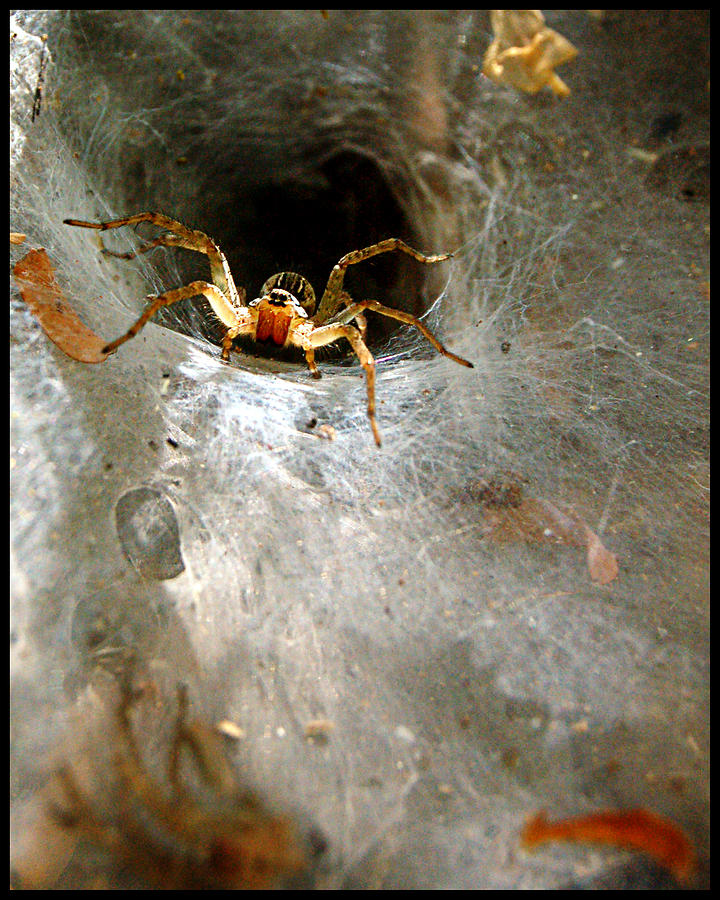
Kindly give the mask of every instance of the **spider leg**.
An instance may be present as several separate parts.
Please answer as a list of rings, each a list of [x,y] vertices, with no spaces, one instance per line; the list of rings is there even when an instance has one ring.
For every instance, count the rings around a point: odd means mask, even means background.
[[[315,358],[314,349],[309,348],[305,350],[305,357],[310,371],[313,377],[318,379],[321,377],[321,373],[317,367],[315,362]]]
[[[69,766],[65,764],[56,771],[55,776],[64,795],[66,804],[52,801],[48,804],[47,809],[49,816],[61,827],[69,830],[78,829],[99,845],[111,849],[117,848],[119,842],[115,829],[111,826],[100,821],[91,804],[83,795]]]
[[[147,222],[171,232],[171,235],[164,235],[154,241],[150,241],[143,245],[136,253],[141,253],[161,244],[180,247],[202,253],[208,256],[213,280],[220,289],[227,294],[232,305],[239,307],[241,303],[227,260],[217,244],[204,232],[190,228],[175,220],[156,212],[144,212],[100,223],[82,220],[70,219],[63,220],[65,224],[102,231]],[[120,254],[116,254],[111,251],[104,251],[112,255],[119,255],[123,258],[133,258]]]
[[[77,830],[93,843],[127,861],[133,860],[132,848],[128,847],[121,833],[114,823],[102,821],[90,800],[84,797],[69,766],[64,765],[56,773],[56,777],[71,807],[63,806],[52,802],[48,808],[49,814],[60,826],[69,830]],[[128,821],[126,811],[120,811],[118,817],[126,827],[130,824],[130,831],[134,830],[132,821]],[[144,849],[142,841],[136,847]],[[145,836],[140,834],[140,839]]]
[[[232,346],[233,340],[230,330],[227,330],[223,337],[222,346],[221,358],[226,361],[229,361],[230,351]]]
[[[112,251],[103,245],[101,238],[102,251],[104,255],[122,259],[132,259],[153,249],[158,246],[180,247],[185,249],[196,250],[197,248],[184,238],[175,235],[167,234],[148,241],[139,246],[135,251],[123,252]]]
[[[381,446],[381,439],[375,416],[375,360],[363,341],[357,328],[348,324],[329,324],[317,328],[311,333],[308,339],[309,347],[314,348],[328,344],[341,338],[347,339],[365,371],[368,402],[367,412],[377,447]]]
[[[150,880],[156,875],[159,848],[153,846],[148,836],[150,832],[143,825],[132,808],[141,798],[145,805],[143,809],[146,818],[158,812],[151,805],[159,791],[155,788],[152,797],[140,798],[133,793],[133,784],[124,784],[124,791],[118,798],[120,805],[111,821],[103,821],[90,801],[83,797],[69,768],[65,765],[55,774],[71,807],[50,803],[48,813],[59,826],[82,835],[97,847],[101,848],[113,855],[117,860],[130,866]]]
[[[160,308],[172,305],[174,303],[194,296],[203,295],[208,299],[215,313],[222,322],[232,331],[242,322],[237,312],[225,295],[217,285],[203,281],[195,281],[186,286],[168,291],[156,296],[150,296],[148,305],[142,314],[124,335],[107,344],[103,349],[103,353],[108,354],[115,351],[120,345],[136,335]]]
[[[177,769],[178,758],[177,749],[182,741],[181,737],[186,709],[186,696],[181,687],[179,694],[176,736],[170,751],[168,780],[176,795],[169,798],[163,785],[153,780],[146,767],[130,719],[130,708],[144,694],[144,688],[135,689],[125,684],[116,713],[118,728],[125,746],[118,750],[114,763],[119,785],[117,816],[122,825],[122,830],[133,846],[139,860],[147,859],[148,863],[152,862],[154,852],[147,839],[143,818],[152,818],[161,831],[184,840],[192,837],[193,824],[191,803],[184,807],[178,806],[177,799],[187,794],[179,781]],[[120,853],[127,852],[121,843]]]
[[[372,300],[366,300],[353,303],[335,317],[335,321],[342,323],[349,321],[353,318],[357,319],[358,312],[366,309],[370,309],[383,315],[416,327],[438,352],[459,364],[470,368],[474,367],[472,363],[446,349],[420,319],[407,312],[391,308]]]
[[[355,324],[359,331],[362,339],[365,341],[367,329],[367,322],[366,318],[362,312],[358,312],[354,317]],[[339,303],[344,305],[346,307],[353,305],[354,301],[350,294],[347,291],[343,290],[338,294]],[[352,319],[343,317],[343,322],[350,322]],[[334,320],[335,321],[339,320],[338,319],[337,315]]]
[[[361,262],[376,255],[397,250],[407,254],[424,264],[433,264],[451,258],[452,254],[425,255],[414,249],[398,238],[389,238],[372,245],[364,249],[352,251],[341,258],[334,267],[329,277],[327,285],[321,299],[314,321],[320,324],[332,318],[343,303],[342,290],[344,277],[347,267]]]
[[[236,780],[223,752],[222,739],[217,732],[196,722],[187,722],[188,697],[186,684],[179,684],[178,689],[178,709],[173,740],[169,757],[168,778],[176,793],[180,794],[185,792],[179,777],[179,768],[180,752],[183,746],[187,747],[197,766],[199,773],[208,784],[219,792],[232,795],[236,789]]]
[[[245,315],[245,293],[235,286],[226,258],[216,243],[203,232],[189,228],[181,223],[159,213],[145,212],[105,222],[93,222],[71,219],[64,220],[65,224],[102,231],[145,222],[165,229],[167,233],[142,243],[135,252],[119,253],[103,248],[105,254],[126,259],[131,259],[158,246],[177,247],[203,253],[209,258],[213,283],[197,281],[185,287],[169,291],[154,297],[142,315],[125,334],[105,347],[104,352],[109,353],[136,334],[159,309],[186,298],[202,294],[207,297],[216,315],[229,330],[223,338],[222,359],[228,359],[233,338],[243,331],[252,329]]]
[[[355,322],[358,329],[364,342],[366,339],[367,327],[367,320],[364,314],[360,313],[355,316]]]
[[[221,355],[223,360],[229,360],[230,351],[234,339],[241,334],[254,333],[256,326],[256,317],[248,308],[243,308],[236,311],[235,322],[233,325],[229,326],[223,338]]]

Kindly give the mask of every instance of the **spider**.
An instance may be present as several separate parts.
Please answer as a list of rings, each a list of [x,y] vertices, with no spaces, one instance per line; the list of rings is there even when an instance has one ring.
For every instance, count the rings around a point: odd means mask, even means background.
[[[177,717],[164,778],[157,779],[146,763],[142,749],[147,742],[147,733],[132,724],[131,709],[153,685],[136,687],[123,683],[120,701],[114,712],[115,723],[113,768],[88,790],[79,779],[72,763],[63,763],[56,773],[58,791],[47,807],[50,817],[60,828],[81,838],[108,854],[114,862],[144,881],[165,889],[266,889],[303,881],[326,848],[323,835],[273,810],[238,782],[225,754],[221,735],[204,722],[187,718],[188,698],[184,684],[177,688]],[[181,766],[182,751],[186,751],[192,766]]]
[[[446,349],[420,320],[409,313],[388,307],[374,300],[355,301],[342,287],[347,268],[382,253],[398,251],[408,254],[423,264],[433,264],[450,258],[452,254],[424,255],[398,238],[385,239],[364,249],[352,251],[343,256],[333,268],[319,303],[309,282],[303,276],[293,272],[276,273],[265,281],[257,298],[246,304],[245,290],[236,288],[226,257],[214,240],[201,231],[190,228],[160,213],[144,212],[105,222],[94,222],[66,219],[65,224],[102,231],[146,222],[164,229],[164,233],[143,243],[135,252],[117,253],[103,248],[104,253],[127,260],[158,246],[179,247],[203,253],[209,258],[212,281],[194,281],[185,286],[147,297],[147,308],[124,335],[107,344],[102,352],[109,354],[138,333],[159,309],[194,296],[204,295],[226,330],[222,345],[222,359],[228,360],[232,343],[238,336],[247,335],[256,342],[269,342],[280,347],[295,346],[302,350],[312,375],[319,379],[320,373],[315,362],[315,349],[345,338],[365,370],[368,403],[367,412],[377,447],[382,444],[375,414],[375,360],[365,344],[366,323],[363,313],[367,309],[416,327],[437,351],[461,365],[472,368],[472,363]]]

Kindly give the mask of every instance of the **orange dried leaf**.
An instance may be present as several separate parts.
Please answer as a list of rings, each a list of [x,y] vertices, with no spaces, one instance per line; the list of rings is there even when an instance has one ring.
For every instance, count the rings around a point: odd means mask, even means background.
[[[101,363],[109,356],[103,352],[106,342],[83,324],[64,296],[55,276],[54,269],[45,249],[30,250],[15,266],[13,272],[20,286],[21,295],[49,338],[70,357],[83,363]]]
[[[659,815],[644,809],[634,809],[625,811],[602,811],[580,817],[549,822],[544,812],[540,812],[526,823],[521,836],[521,844],[528,849],[550,841],[562,841],[605,844],[645,853],[683,882],[690,880],[695,872],[696,860],[694,848],[684,833],[671,822]]]

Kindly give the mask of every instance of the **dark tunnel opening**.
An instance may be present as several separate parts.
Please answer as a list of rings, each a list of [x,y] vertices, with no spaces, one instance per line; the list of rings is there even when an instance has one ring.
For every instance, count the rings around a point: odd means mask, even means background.
[[[413,189],[409,182],[390,181],[377,162],[368,155],[351,149],[341,149],[287,178],[275,176],[264,181],[234,183],[232,176],[226,179],[228,188],[203,209],[208,218],[203,227],[217,240],[228,258],[237,286],[245,288],[248,301],[256,297],[263,283],[273,274],[283,271],[299,272],[310,281],[319,300],[334,264],[349,251],[365,248],[386,238],[397,237],[425,253],[442,252],[445,248],[430,247],[422,226],[411,221],[406,210],[406,194]],[[376,299],[387,305],[419,315],[427,311],[431,298],[425,288],[430,270],[402,253],[393,252],[376,256],[346,270],[345,287],[355,299]],[[398,322],[370,313],[367,341],[371,348],[381,347],[398,328]],[[219,345],[223,330],[203,300],[194,301],[202,312],[199,327],[204,337]],[[337,345],[319,350],[320,358],[348,356],[349,348]],[[257,355],[288,356],[276,350],[256,345]],[[178,315],[166,310],[166,324],[177,328]]]

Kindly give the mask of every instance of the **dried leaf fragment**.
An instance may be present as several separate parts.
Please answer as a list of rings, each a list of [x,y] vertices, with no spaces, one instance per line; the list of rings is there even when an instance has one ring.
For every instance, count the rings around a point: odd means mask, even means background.
[[[491,19],[495,38],[486,52],[483,63],[483,73],[498,83],[503,83],[531,94],[535,94],[546,86],[557,95],[563,97],[570,93],[570,88],[553,72],[556,67],[575,58],[578,51],[569,41],[557,32],[546,27],[543,15],[539,10],[491,10]]]
[[[216,729],[219,733],[233,740],[239,741],[245,737],[245,733],[244,730],[231,720],[224,719],[217,723]]]
[[[310,719],[305,726],[305,735],[306,739],[322,743],[326,742],[329,738],[330,734],[334,729],[334,721],[324,718]]]
[[[616,557],[611,551],[607,550],[597,534],[593,532],[575,512],[570,510],[562,511],[553,504],[546,500],[541,500],[540,504],[551,531],[562,541],[570,545],[584,546],[586,550],[586,561],[592,581],[603,585],[610,583],[617,575],[619,570]]]
[[[15,266],[13,272],[20,286],[21,295],[51,341],[72,358],[85,363],[101,363],[109,356],[103,352],[106,342],[84,325],[66,299],[56,279],[53,266],[45,249],[30,250]]]
[[[567,546],[584,548],[586,552],[586,561],[591,580],[598,585],[607,585],[617,577],[619,570],[616,556],[604,546],[599,536],[588,527],[578,514],[568,508],[562,510],[553,503],[542,498],[523,497],[518,486],[516,493],[500,494],[496,484],[491,493],[482,487],[494,482],[480,481],[481,490],[475,489],[475,495],[486,511],[488,537],[497,542],[524,540],[529,543],[557,542]],[[494,499],[499,496],[504,496],[506,501],[501,504]]]
[[[601,585],[606,585],[616,578],[619,570],[617,560],[614,554],[605,548],[598,536],[585,526],[586,537],[587,565],[592,581]]]
[[[528,849],[550,841],[563,841],[604,844],[644,852],[669,871],[680,881],[686,883],[692,878],[696,867],[696,858],[694,849],[688,838],[677,826],[656,813],[641,808],[623,811],[606,810],[579,817],[549,822],[544,812],[540,812],[526,823],[521,835],[521,844]]]
[[[321,424],[317,429],[315,433],[317,437],[332,441],[335,439],[336,432],[332,425],[326,424]]]
[[[14,232],[10,231],[10,243],[15,245],[19,245],[23,243],[26,239],[26,235],[22,233]]]

